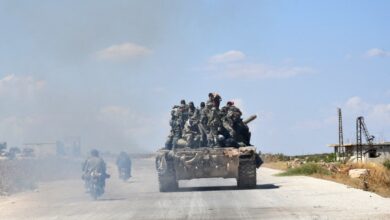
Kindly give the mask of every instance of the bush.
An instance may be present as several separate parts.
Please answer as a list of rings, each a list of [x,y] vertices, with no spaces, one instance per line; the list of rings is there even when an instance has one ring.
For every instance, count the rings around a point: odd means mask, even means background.
[[[331,153],[327,155],[324,160],[326,163],[336,162],[336,160],[337,158],[335,153]]]
[[[289,156],[287,156],[281,153],[279,153],[278,155],[277,153],[278,160],[281,161],[288,161],[289,160]]]
[[[390,160],[388,160],[390,159],[386,160],[383,164],[386,168],[390,170]]]
[[[310,175],[317,174],[326,175],[330,175],[330,173],[329,171],[318,164],[312,163],[306,163],[299,167],[289,169],[286,171],[282,173],[278,174],[278,176],[284,176],[303,175]]]

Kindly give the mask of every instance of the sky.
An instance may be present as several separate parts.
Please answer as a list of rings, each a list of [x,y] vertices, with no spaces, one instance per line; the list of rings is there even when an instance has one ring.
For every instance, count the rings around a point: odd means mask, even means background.
[[[252,143],[263,152],[293,154],[333,152],[327,144],[338,143],[337,107],[343,108],[344,142],[353,142],[355,138],[355,121],[358,116],[364,116],[368,128],[378,141],[390,141],[390,52],[390,1],[261,1],[198,0],[194,1],[119,1],[38,1],[0,0],[0,141],[6,141],[9,146],[22,146],[26,143],[51,142],[72,137],[80,137],[83,148],[97,148],[111,151],[152,152],[162,147],[169,132],[170,109],[182,99],[199,103],[206,100],[208,92],[218,92],[222,97],[222,105],[231,99],[242,109],[244,118],[256,113],[258,118],[250,124]]]

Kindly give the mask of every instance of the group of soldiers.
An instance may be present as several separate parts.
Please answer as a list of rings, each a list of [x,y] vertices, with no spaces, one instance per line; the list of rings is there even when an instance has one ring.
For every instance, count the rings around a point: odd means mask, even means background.
[[[175,105],[171,112],[171,118],[170,122],[171,130],[166,142],[165,147],[170,150],[175,148],[186,147],[194,148],[203,147],[231,147],[250,146],[250,134],[248,126],[241,118],[242,112],[235,106],[233,101],[228,101],[225,106],[220,108],[220,104],[222,100],[221,96],[216,93],[209,93],[207,102],[201,102],[199,108],[196,108],[193,102],[186,104],[186,100],[181,100],[180,105]]]

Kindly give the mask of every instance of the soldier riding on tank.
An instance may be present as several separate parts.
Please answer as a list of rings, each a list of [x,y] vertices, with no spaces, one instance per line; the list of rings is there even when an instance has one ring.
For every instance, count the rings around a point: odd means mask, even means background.
[[[262,164],[262,160],[257,152],[255,147],[250,145],[250,133],[247,124],[256,118],[256,116],[252,116],[245,120],[241,119],[242,113],[234,104],[234,102],[229,102],[223,108],[219,109],[221,98],[217,93],[209,93],[209,99],[206,104],[202,102],[198,111],[191,101],[187,108],[185,102],[181,102],[181,106],[173,109],[170,123],[171,127],[171,132],[168,139],[166,148],[159,150],[156,159],[156,167],[158,174],[159,184],[161,192],[177,190],[178,186],[178,180],[201,178],[210,178],[214,177],[231,178],[236,178],[238,188],[252,188],[256,186],[256,169]]]

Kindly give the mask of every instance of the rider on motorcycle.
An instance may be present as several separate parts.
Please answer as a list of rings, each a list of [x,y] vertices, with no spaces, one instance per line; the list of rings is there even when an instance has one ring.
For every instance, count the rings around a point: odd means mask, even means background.
[[[82,179],[85,180],[85,188],[86,186],[88,192],[89,188],[89,184],[90,178],[92,172],[96,172],[100,174],[99,181],[103,190],[104,190],[105,184],[105,179],[110,177],[110,175],[106,173],[106,165],[104,161],[100,156],[99,158],[99,153],[97,150],[93,149],[90,153],[90,157],[85,161],[82,167],[82,171],[84,172]]]
[[[119,177],[122,179],[126,180],[131,177],[131,167],[132,163],[130,158],[128,154],[127,153],[122,151],[118,156],[116,162],[118,169]]]

